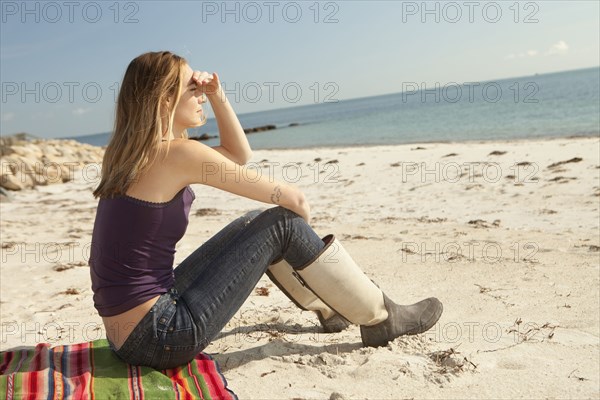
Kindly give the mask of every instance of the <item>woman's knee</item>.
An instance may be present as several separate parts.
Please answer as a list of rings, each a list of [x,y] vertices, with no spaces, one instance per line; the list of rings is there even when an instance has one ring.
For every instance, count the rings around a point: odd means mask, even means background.
[[[271,223],[276,223],[282,220],[286,220],[290,221],[297,218],[301,218],[298,214],[286,208],[279,206],[274,207],[258,209],[250,211],[244,215],[245,223],[247,225],[253,220],[257,219],[257,217],[261,217],[259,219],[263,221],[271,221]]]
[[[301,218],[298,214],[291,210],[281,206],[276,206],[265,210],[265,212],[270,214],[273,218],[278,219],[287,219],[289,220],[297,218]]]
[[[263,212],[267,210],[266,208],[258,208],[260,209],[255,209],[248,212],[243,215],[242,218],[243,219],[245,220],[246,224],[253,220],[254,219]]]

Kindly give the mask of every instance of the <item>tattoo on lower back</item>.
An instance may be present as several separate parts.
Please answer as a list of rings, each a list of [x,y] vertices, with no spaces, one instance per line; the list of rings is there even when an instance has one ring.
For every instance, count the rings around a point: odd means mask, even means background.
[[[282,193],[279,185],[274,188],[274,192],[275,193],[271,194],[271,202],[277,204],[279,204]]]

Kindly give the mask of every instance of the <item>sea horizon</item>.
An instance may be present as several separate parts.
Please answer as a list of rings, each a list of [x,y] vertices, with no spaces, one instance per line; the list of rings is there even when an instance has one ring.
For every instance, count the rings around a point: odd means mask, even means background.
[[[600,66],[476,82],[465,82],[436,87],[321,103],[301,105],[237,114],[244,129],[275,124],[276,129],[247,134],[250,145],[256,149],[267,149],[372,146],[392,144],[463,142],[581,136],[600,136]],[[68,139],[99,146],[107,145],[112,131],[87,135],[59,137],[53,139]],[[211,117],[203,127],[188,130],[189,136],[218,135],[216,121]],[[220,143],[217,137],[202,142],[211,146]],[[487,87],[487,94],[478,88]],[[502,94],[491,98],[495,93]]]

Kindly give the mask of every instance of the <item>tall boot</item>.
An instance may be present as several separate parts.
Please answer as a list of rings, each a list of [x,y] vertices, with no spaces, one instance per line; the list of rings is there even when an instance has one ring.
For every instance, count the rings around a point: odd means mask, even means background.
[[[273,264],[267,269],[266,274],[281,291],[301,309],[315,312],[325,332],[329,333],[340,332],[347,328],[351,323],[342,317],[321,301],[311,290],[306,287],[292,267],[283,258],[280,261]]]
[[[442,302],[435,298],[428,298],[412,305],[398,305],[386,296],[363,272],[333,235],[328,235],[323,239],[326,244],[317,259],[295,269],[309,289],[313,291],[326,305],[351,322],[360,325],[362,341],[365,346],[384,346],[390,341],[403,335],[411,335],[424,332],[432,328],[439,319],[443,310]]]

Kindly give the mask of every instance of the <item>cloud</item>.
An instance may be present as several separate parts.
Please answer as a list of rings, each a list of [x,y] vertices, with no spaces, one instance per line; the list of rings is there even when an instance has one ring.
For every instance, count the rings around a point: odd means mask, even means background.
[[[188,44],[184,44],[183,47],[183,55],[184,57],[188,57],[192,55],[192,52],[187,45]]]
[[[92,110],[90,109],[92,108],[82,108],[80,107],[75,109],[71,112],[75,115],[82,115]]]
[[[15,113],[11,112],[6,113],[2,114],[1,120],[4,122],[7,122],[13,120],[15,116]]]
[[[569,49],[568,45],[565,41],[561,40],[556,43],[548,50],[546,51],[545,55],[555,55],[555,54],[559,55],[563,55],[567,53]]]
[[[529,57],[534,57],[538,55],[540,53],[536,50],[528,50],[527,52],[523,52],[516,54],[513,53],[508,55],[506,58],[507,59],[511,59]]]
[[[543,53],[544,56],[555,55],[564,55],[568,53],[569,46],[564,40],[560,40],[550,47],[547,51]],[[525,52],[515,53],[511,53],[504,58],[508,59],[512,59],[530,57],[535,57],[541,54],[538,50],[529,50]]]
[[[32,114],[31,117],[33,119],[45,119],[54,118],[55,116],[53,112],[51,111],[43,111],[41,112],[37,112]]]

